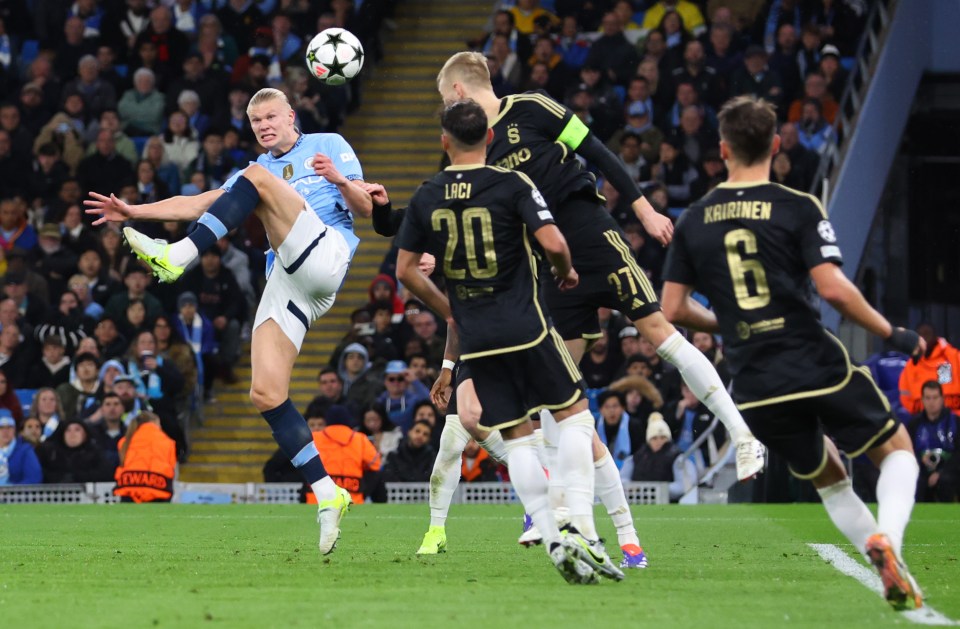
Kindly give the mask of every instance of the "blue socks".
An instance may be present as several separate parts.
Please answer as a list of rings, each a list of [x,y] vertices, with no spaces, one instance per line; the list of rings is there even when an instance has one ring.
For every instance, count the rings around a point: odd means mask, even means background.
[[[260,196],[255,186],[245,176],[240,176],[234,183],[231,189],[217,199],[206,212],[198,219],[196,228],[186,237],[192,241],[201,253],[212,246],[230,231],[239,227],[248,216],[253,212],[260,200]]]
[[[303,416],[297,411],[289,398],[285,402],[275,408],[264,411],[261,414],[271,427],[273,435],[280,448],[304,477],[308,484],[312,484],[328,476],[320,458],[311,433]]]

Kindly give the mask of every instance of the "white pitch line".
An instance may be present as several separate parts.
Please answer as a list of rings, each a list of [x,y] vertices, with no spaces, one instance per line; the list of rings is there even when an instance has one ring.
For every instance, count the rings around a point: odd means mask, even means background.
[[[844,575],[852,577],[864,586],[883,597],[883,587],[881,577],[861,563],[853,559],[838,547],[832,544],[819,544],[809,543],[808,546],[815,550],[823,559]],[[899,612],[903,617],[916,624],[942,626],[954,626],[960,624],[942,614],[925,603],[921,609]]]

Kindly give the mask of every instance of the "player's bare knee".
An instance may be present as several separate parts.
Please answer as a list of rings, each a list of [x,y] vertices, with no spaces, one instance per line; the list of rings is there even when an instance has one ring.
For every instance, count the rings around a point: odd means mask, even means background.
[[[269,171],[261,165],[256,163],[251,163],[244,171],[242,176],[249,180],[255,186],[259,188],[264,182],[266,178],[273,177]]]
[[[282,404],[286,399],[285,395],[281,397],[276,391],[272,391],[267,387],[253,383],[250,390],[249,395],[251,402],[257,410],[261,412],[275,408]]]
[[[557,422],[560,422],[569,417],[588,409],[588,403],[586,399],[581,399],[565,409],[553,411],[553,415]]]
[[[658,347],[677,330],[663,312],[656,312],[634,322],[639,331],[644,338],[656,347]]]

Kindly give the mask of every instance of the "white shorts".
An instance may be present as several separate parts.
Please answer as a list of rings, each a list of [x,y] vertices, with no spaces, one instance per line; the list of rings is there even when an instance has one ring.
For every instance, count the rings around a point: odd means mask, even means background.
[[[254,329],[267,320],[274,319],[299,352],[306,333],[311,323],[325,314],[333,305],[337,291],[342,283],[350,262],[350,249],[342,234],[334,228],[326,226],[308,206],[297,219],[289,234],[276,250],[276,261],[269,275],[255,316]]]

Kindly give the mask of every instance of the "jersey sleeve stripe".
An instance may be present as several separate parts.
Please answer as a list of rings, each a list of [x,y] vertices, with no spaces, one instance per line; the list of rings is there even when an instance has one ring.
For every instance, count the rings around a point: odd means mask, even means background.
[[[565,111],[562,106],[549,100],[542,96],[538,95],[519,95],[514,97],[514,102],[530,102],[538,104],[551,113],[559,118],[563,118]]]
[[[573,116],[567,123],[557,140],[557,141],[573,150],[577,149],[590,132],[588,127],[576,116]]]

